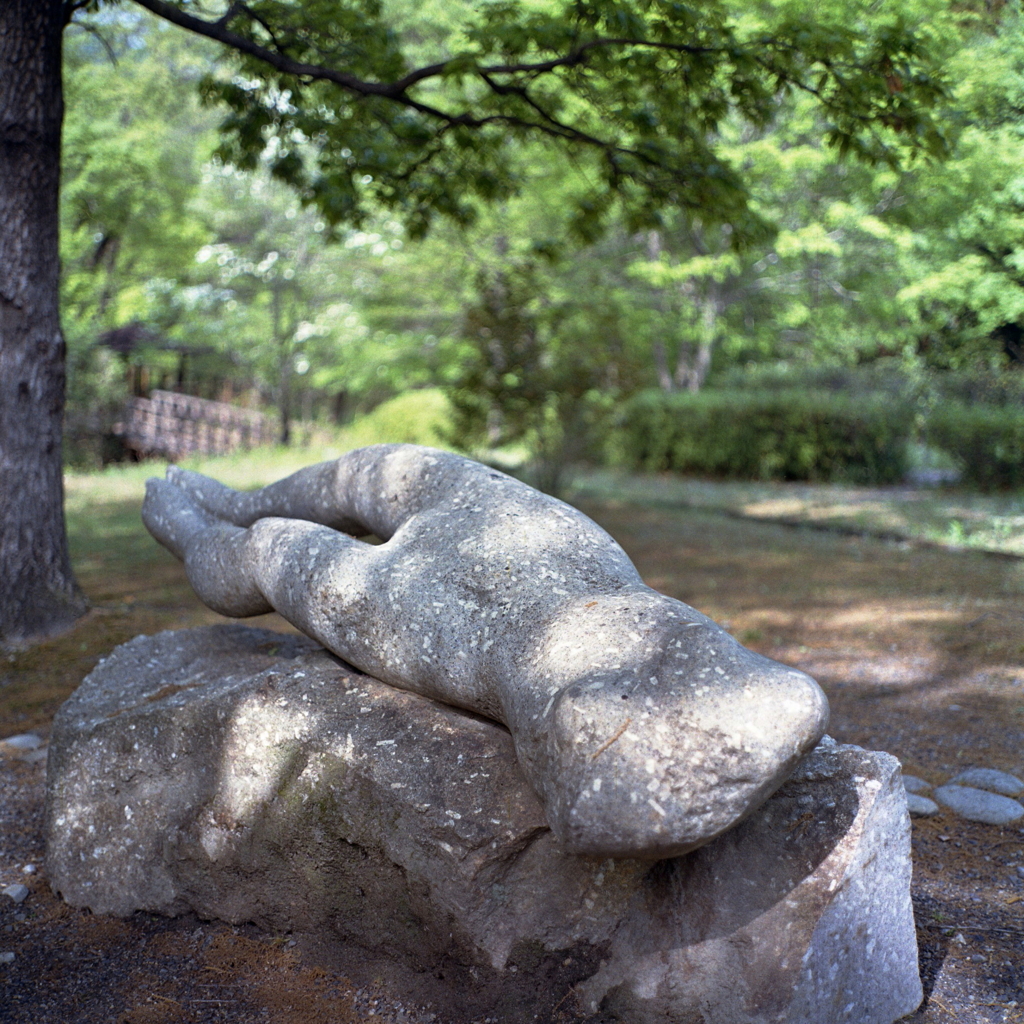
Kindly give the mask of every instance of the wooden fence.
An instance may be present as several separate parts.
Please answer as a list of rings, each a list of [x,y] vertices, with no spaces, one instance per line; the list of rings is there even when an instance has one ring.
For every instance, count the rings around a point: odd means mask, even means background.
[[[123,421],[114,428],[126,447],[142,456],[157,456],[175,461],[191,454],[213,455],[226,453],[270,443],[274,438],[274,427],[268,418],[260,413],[224,403],[166,391],[154,390],[149,398],[132,398],[127,405]]]

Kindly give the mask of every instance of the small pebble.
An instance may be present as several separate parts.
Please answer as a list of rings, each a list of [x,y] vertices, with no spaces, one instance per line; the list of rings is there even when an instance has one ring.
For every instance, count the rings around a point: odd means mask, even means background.
[[[1024,866],[1018,866],[1016,870],[1017,870],[1017,874],[1022,878],[1024,878]]]
[[[6,887],[2,890],[2,894],[12,899],[15,903],[19,904],[23,902],[28,895],[30,890],[24,885],[19,883],[15,883]]]
[[[12,963],[15,959],[15,953],[11,951],[0,952],[0,964],[7,964]]]
[[[932,800],[917,793],[909,792],[906,794],[907,806],[911,817],[929,817],[939,813],[939,806]]]
[[[976,788],[947,784],[936,789],[933,794],[935,801],[962,817],[971,820],[996,825],[1006,825],[1024,818],[1024,806],[1012,799]]]
[[[1024,782],[1014,776],[1004,772],[993,769],[979,768],[971,768],[962,772],[950,780],[948,784],[968,786],[1004,795],[1010,797],[1017,797],[1024,792]]]
[[[920,778],[912,775],[902,775],[904,787],[907,793],[916,794],[926,792],[932,789],[932,785]]]
[[[42,740],[39,736],[30,733],[28,734],[20,734],[0,739],[0,744],[12,748],[10,749],[29,750],[35,749],[42,744]]]
[[[36,869],[35,865],[30,863],[23,866],[22,871],[25,874],[31,875],[36,873]]]

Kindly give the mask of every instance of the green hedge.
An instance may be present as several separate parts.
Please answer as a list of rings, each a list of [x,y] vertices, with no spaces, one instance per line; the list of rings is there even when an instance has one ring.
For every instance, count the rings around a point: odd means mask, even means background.
[[[973,406],[994,406],[1019,409],[1024,407],[1024,370],[984,370],[975,369],[967,371],[934,373],[929,376],[928,383],[935,401],[956,403]]]
[[[963,483],[987,490],[1024,487],[1024,410],[989,405],[969,405],[953,402],[947,402],[932,408],[925,427],[928,443],[950,454],[959,464]]]
[[[779,391],[829,392],[843,396],[886,396],[903,401],[916,401],[937,385],[940,376],[912,372],[898,359],[879,359],[872,363],[856,366],[791,364],[780,362],[731,367],[713,374],[707,383],[709,390],[731,390],[757,393]]]
[[[907,469],[907,444],[913,425],[913,407],[882,396],[847,398],[824,391],[784,390],[756,391],[715,389],[696,394],[644,391],[629,401],[621,411],[612,444],[612,458],[620,464],[650,471],[675,471],[719,477],[867,483],[899,483]]]

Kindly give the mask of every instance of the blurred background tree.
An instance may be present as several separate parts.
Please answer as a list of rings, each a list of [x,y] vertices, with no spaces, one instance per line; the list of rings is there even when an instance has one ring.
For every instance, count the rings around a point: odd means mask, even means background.
[[[945,121],[956,145],[950,161],[897,167],[839,159],[818,97],[806,89],[783,89],[760,122],[724,109],[716,124],[723,179],[749,194],[745,246],[737,246],[732,223],[667,206],[652,213],[656,227],[638,228],[636,210],[594,189],[595,167],[584,148],[569,162],[526,140],[507,146],[506,196],[495,210],[468,201],[485,183],[472,183],[451,227],[417,243],[372,179],[368,197],[346,186],[364,221],[359,229],[333,229],[317,205],[328,182],[309,178],[312,147],[286,142],[262,83],[208,73],[217,48],[130,7],[104,9],[68,36],[63,224],[64,306],[72,369],[72,417],[86,407],[113,411],[134,380],[123,363],[148,363],[148,383],[279,407],[282,439],[290,437],[291,418],[342,418],[413,386],[449,387],[456,412],[454,439],[464,446],[519,443],[550,463],[554,435],[574,438],[562,461],[594,451],[580,422],[606,423],[609,405],[645,386],[693,391],[744,366],[775,362],[860,366],[880,357],[940,368],[999,368],[1019,360],[1024,299],[1018,267],[1021,55],[1020,15],[1008,4],[997,16],[959,11],[958,36],[941,44],[956,94]],[[472,44],[459,10],[398,5],[389,12],[396,31],[421,62]],[[496,358],[497,341],[481,344],[485,316],[531,321],[530,340]],[[205,91],[235,104],[227,144],[216,133],[217,115],[189,88],[206,75]],[[884,27],[893,11],[835,2],[815,22],[871,18]],[[107,333],[136,322],[147,331],[132,353],[117,353],[100,342]],[[900,15],[943,32],[942,5],[926,4]],[[800,16],[801,5],[776,3],[758,15],[765,27]],[[258,112],[267,145],[242,144]],[[283,190],[279,177],[305,181],[306,193]],[[426,207],[411,215],[414,235],[432,215]],[[351,155],[344,175],[359,184],[360,160]],[[302,108],[284,110],[297,137]],[[191,377],[180,377],[183,350]]]
[[[640,212],[604,181],[601,158],[578,146],[569,160],[513,130],[493,139],[465,141],[466,194],[444,199],[429,187],[419,210],[401,204],[366,161],[390,159],[376,136],[346,157],[307,138],[301,118],[312,116],[266,78],[214,71],[219,48],[130,6],[101,9],[69,33],[63,217],[64,314],[70,349],[69,457],[88,462],[104,457],[96,438],[109,430],[127,393],[162,386],[277,410],[282,441],[292,440],[292,422],[340,422],[408,389],[441,387],[452,401],[451,442],[472,452],[507,448],[506,460],[527,459],[537,482],[557,489],[573,461],[602,458],[617,408],[644,388],[696,392],[707,386],[761,388],[772,365],[795,387],[800,373],[830,366],[867,369],[880,360],[908,381],[929,370],[1000,374],[1020,361],[1023,296],[1019,272],[1021,33],[1017,8],[949,11],[943,4],[872,8],[840,0],[814,10],[816,32],[860,24],[866,38],[922,24],[916,44],[939,52],[955,90],[940,112],[953,149],[945,162],[909,159],[898,136],[841,136],[813,86],[789,87],[756,98],[757,115],[731,108],[724,93],[703,115],[713,118],[714,150],[723,183],[711,191],[712,215],[670,203]],[[394,4],[386,11],[397,39],[420,64],[473,47],[462,8]],[[804,4],[775,3],[758,10],[721,8],[749,38],[808,15]],[[554,14],[541,5],[505,44],[510,54],[527,52]],[[504,182],[479,178],[480,147],[501,147]],[[218,113],[199,104],[194,86],[202,79],[207,98],[231,103],[227,137],[217,134]],[[714,100],[713,68],[701,66],[701,104]],[[372,116],[348,110],[358,132],[379,132]],[[423,240],[417,237],[438,211],[451,216]],[[633,121],[660,113],[634,96]],[[893,65],[888,88],[897,96],[905,87]],[[844,159],[842,146],[882,160]],[[117,333],[134,324],[130,351]]]
[[[243,56],[250,77],[209,70],[219,50],[131,7],[103,8],[80,22],[67,40],[69,77],[64,196],[64,307],[72,353],[72,411],[107,409],[142,379],[117,370],[120,363],[146,364],[146,383],[277,407],[286,443],[296,409],[304,420],[343,418],[411,387],[440,386],[452,395],[454,442],[468,449],[518,444],[551,485],[573,459],[595,455],[614,403],[646,386],[697,391],[720,370],[770,359],[856,362],[893,349],[894,278],[872,272],[909,246],[910,228],[883,220],[902,172],[885,168],[904,157],[898,133],[885,134],[886,115],[863,79],[839,90],[826,65],[816,80],[806,77],[819,52],[890,75],[889,99],[906,89],[886,47],[912,65],[942,35],[941,24],[910,37],[903,26],[944,12],[940,4],[866,9],[845,0],[808,11],[804,3],[775,3],[757,11],[718,6],[691,22],[684,72],[693,77],[684,108],[668,112],[650,91],[658,50],[636,52],[631,90],[610,102],[594,72],[539,93],[548,128],[567,110],[577,125],[610,108],[640,149],[619,156],[578,141],[569,159],[530,139],[516,120],[533,100],[493,116],[501,130],[438,140],[465,187],[451,194],[431,177],[439,156],[405,123],[396,143],[370,101],[341,110],[342,126],[317,123],[320,133],[345,130],[345,145],[316,139],[311,119],[324,115],[319,84],[300,89]],[[438,82],[487,119],[494,98],[473,84],[473,55],[485,42],[511,61],[527,61],[565,28],[558,5],[492,12],[467,28],[468,8],[394,4],[387,9],[390,43],[370,23],[355,32],[370,61],[398,61],[398,46],[420,64],[464,54]],[[618,18],[625,34],[680,30],[656,4],[642,11],[600,4],[579,17],[596,33]],[[696,159],[691,194],[672,194],[643,168],[644,144]],[[409,206],[381,166],[422,143],[418,206]],[[146,328],[132,352],[112,353],[103,338],[130,323]],[[712,58],[727,37],[749,47],[724,74]],[[795,58],[778,41],[803,20],[814,29]],[[206,100],[232,108],[219,137],[213,108],[199,106],[193,86],[200,78]],[[937,129],[908,106],[929,146],[939,145]],[[286,29],[315,46],[317,19]],[[916,68],[918,91],[937,99],[939,89]],[[439,212],[450,219],[425,240],[416,240]],[[839,160],[835,144],[871,159],[861,163]],[[263,46],[269,42],[253,21],[246,31]]]
[[[450,397],[450,442],[488,458],[522,460],[542,485],[558,489],[573,461],[607,458],[631,399],[649,389],[661,396],[768,387],[767,366],[797,388],[818,389],[818,368],[888,365],[925,408],[937,392],[926,371],[1003,373],[1020,350],[1016,237],[1020,26],[1018,8],[944,1],[779,0],[752,6],[724,0],[689,7],[660,0],[472,4],[367,0],[199,5],[158,0],[46,0],[66,21],[61,303],[69,349],[69,459],[99,464],[123,398],[159,386],[276,410],[285,443],[412,389],[440,388]],[[14,32],[30,26],[30,6],[19,0],[6,14]]]

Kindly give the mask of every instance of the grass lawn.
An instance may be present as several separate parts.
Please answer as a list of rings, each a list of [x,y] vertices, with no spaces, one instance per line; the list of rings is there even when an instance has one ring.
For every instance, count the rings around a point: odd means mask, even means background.
[[[796,483],[719,481],[694,479],[664,474],[630,475],[605,470],[582,473],[574,480],[574,493],[584,499],[620,500],[650,506],[717,510],[733,515],[767,521],[814,526],[846,532],[932,544],[955,549],[964,548],[1024,556],[1024,495],[1017,493],[984,495],[950,489],[905,487],[858,487]]]

